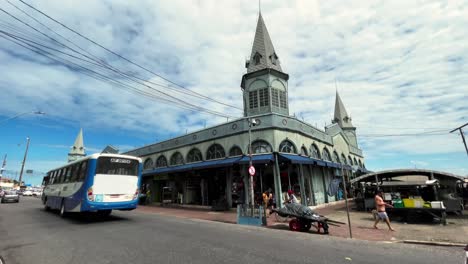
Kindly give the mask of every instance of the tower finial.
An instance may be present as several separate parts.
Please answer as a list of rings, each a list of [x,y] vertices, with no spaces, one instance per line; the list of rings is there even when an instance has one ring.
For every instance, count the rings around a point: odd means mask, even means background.
[[[259,14],[261,14],[261,0],[259,0]]]

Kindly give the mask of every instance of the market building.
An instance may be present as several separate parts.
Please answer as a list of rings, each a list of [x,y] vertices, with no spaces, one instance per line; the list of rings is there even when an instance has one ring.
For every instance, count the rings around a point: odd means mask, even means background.
[[[150,186],[153,202],[160,202],[168,200],[175,203],[208,206],[226,205],[230,207],[240,203],[249,203],[249,178],[248,174],[249,156],[249,141],[253,153],[252,162],[256,170],[254,181],[255,202],[261,202],[261,193],[270,188],[274,193],[276,204],[280,206],[283,202],[283,194],[289,190],[293,190],[304,205],[317,205],[337,200],[336,190],[339,186],[342,170],[348,179],[365,170],[364,156],[358,145],[356,130],[338,93],[336,95],[333,123],[323,129],[317,128],[289,114],[288,85],[289,75],[282,70],[279,56],[276,52],[261,14],[259,16],[250,58],[246,63],[246,72],[242,77],[240,84],[244,103],[244,117],[239,119],[129,151],[124,154],[141,157],[144,161],[143,186]]]

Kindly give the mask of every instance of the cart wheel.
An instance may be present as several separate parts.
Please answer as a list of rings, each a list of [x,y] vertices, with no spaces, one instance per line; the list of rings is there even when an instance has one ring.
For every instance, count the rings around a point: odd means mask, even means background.
[[[289,227],[291,231],[299,231],[301,230],[301,226],[299,221],[296,219],[292,219],[289,223]]]
[[[301,227],[301,231],[304,232],[308,232],[311,228],[312,225],[310,221],[308,221],[302,220],[301,222],[300,220]]]

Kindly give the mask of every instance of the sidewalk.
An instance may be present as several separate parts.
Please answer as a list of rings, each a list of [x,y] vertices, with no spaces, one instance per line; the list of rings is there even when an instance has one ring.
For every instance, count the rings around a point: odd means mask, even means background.
[[[448,225],[444,226],[436,224],[409,224],[397,222],[391,222],[395,232],[389,231],[385,223],[379,223],[379,229],[373,229],[374,220],[371,213],[367,212],[359,212],[351,209],[350,214],[353,238],[358,239],[372,241],[396,241],[411,240],[432,241],[462,243],[468,244],[468,217],[466,214],[462,216],[448,216]],[[155,205],[149,206],[139,206],[137,210],[143,212],[186,218],[198,219],[236,224],[237,220],[237,214],[235,210],[227,212],[215,212],[207,210],[199,209],[175,208],[163,207]],[[345,203],[337,203],[337,204],[321,208],[313,209],[318,213],[327,217],[330,219],[346,223],[346,225],[336,226],[330,226],[329,235],[338,237],[349,238],[349,232]],[[284,230],[289,230],[288,222],[276,222],[276,218],[273,215],[267,219],[268,228]],[[316,233],[316,229],[312,228],[310,233]],[[351,202],[348,207],[353,208],[353,203]]]

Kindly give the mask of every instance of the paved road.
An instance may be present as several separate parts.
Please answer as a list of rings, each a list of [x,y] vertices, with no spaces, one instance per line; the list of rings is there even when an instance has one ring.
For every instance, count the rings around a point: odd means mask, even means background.
[[[200,263],[204,264],[215,263],[285,263],[390,263],[394,264],[413,263],[462,263],[463,252],[459,249],[430,247],[398,244],[370,243],[310,234],[295,233],[287,231],[241,226],[229,224],[177,218],[135,211],[127,212],[116,212],[107,220],[88,220],[76,217],[61,219],[56,213],[43,211],[39,199],[23,197],[19,204],[0,204],[0,254],[5,258],[6,264],[17,264],[94,263]]]

